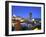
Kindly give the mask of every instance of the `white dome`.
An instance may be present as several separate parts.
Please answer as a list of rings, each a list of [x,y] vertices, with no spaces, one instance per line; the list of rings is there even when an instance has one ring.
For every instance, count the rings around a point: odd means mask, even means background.
[[[32,19],[33,22],[35,19]]]
[[[16,17],[16,15],[12,15],[15,17]]]

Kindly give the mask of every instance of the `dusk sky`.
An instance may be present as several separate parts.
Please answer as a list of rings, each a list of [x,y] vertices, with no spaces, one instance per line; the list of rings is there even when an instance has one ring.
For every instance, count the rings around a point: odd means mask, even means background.
[[[26,18],[30,17],[29,16],[30,11],[32,14],[32,18],[41,18],[41,7],[33,7],[29,6],[31,7],[27,6],[12,6],[12,17],[14,15]]]

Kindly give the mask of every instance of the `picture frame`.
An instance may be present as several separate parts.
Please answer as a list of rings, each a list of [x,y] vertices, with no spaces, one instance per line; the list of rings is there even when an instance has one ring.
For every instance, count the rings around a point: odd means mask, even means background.
[[[38,3],[39,2],[5,1],[5,34],[6,36],[18,36],[18,35],[34,35],[34,34],[45,34],[45,3]],[[12,21],[14,18],[13,18],[14,16],[17,17],[17,18],[14,19],[18,19],[19,18],[19,19],[23,19],[26,20],[26,22],[27,24],[22,25],[22,27],[19,25],[18,28],[16,28],[16,25],[12,25],[13,24],[13,21]],[[35,28],[37,29],[37,26],[38,26],[38,28],[40,28],[40,30],[36,30],[34,29]],[[34,21],[35,17],[37,18],[37,21],[36,20]],[[34,26],[33,24],[36,23],[36,26]],[[32,13],[30,13],[30,15],[28,14],[31,11]],[[20,26],[22,29],[19,29]],[[15,24],[16,24],[16,20],[15,20]],[[11,26],[15,26],[15,30],[14,27]],[[29,15],[29,18],[28,18],[28,15]],[[24,29],[22,28],[24,26]],[[32,26],[31,28],[30,26]],[[24,13],[27,12],[27,13]],[[35,13],[32,12],[35,12]],[[30,20],[27,20],[30,19]],[[18,20],[17,23],[18,23]],[[27,27],[28,24],[28,27]],[[19,12],[17,13],[17,12]],[[22,12],[20,13],[20,12]],[[32,14],[34,14],[32,15]],[[41,20],[39,21],[39,20]],[[38,22],[40,22],[38,23]],[[37,25],[37,24],[39,24]],[[31,9],[31,10],[30,9]],[[27,14],[27,15],[26,14]],[[23,16],[24,16],[24,17]],[[34,18],[34,19],[33,18]],[[40,19],[39,18],[40,18]],[[39,20],[38,19],[39,19]],[[31,20],[31,21],[30,20]],[[34,21],[34,22],[33,22]],[[36,22],[35,21],[36,21]],[[24,22],[25,23],[25,22]],[[32,24],[32,25],[31,25]],[[33,25],[33,26],[32,25]],[[13,29],[12,28],[13,28]],[[24,31],[23,31],[24,30]]]

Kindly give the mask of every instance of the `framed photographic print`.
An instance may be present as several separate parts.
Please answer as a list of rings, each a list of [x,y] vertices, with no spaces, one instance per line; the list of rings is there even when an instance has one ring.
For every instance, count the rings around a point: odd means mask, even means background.
[[[39,34],[44,34],[45,32],[45,4],[43,3],[32,2],[28,2],[16,1],[6,1],[5,4],[5,35],[8,36],[21,35],[26,35]]]

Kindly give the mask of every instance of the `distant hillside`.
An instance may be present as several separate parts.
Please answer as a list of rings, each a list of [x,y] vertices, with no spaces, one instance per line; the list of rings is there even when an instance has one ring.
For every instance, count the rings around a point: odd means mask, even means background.
[[[33,18],[36,20],[41,20],[41,18]]]

